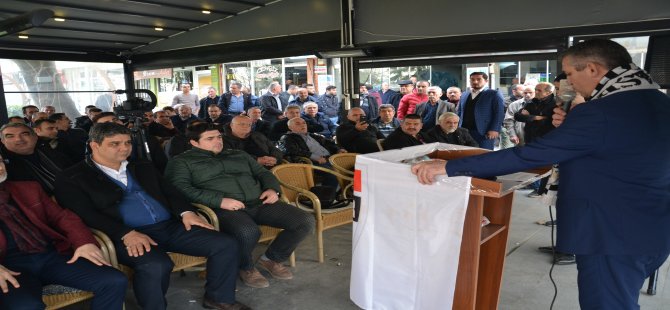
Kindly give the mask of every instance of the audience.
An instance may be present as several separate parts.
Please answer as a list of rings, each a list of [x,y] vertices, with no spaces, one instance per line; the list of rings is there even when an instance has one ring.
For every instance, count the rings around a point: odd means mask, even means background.
[[[316,127],[317,124],[323,127],[323,130],[318,133],[331,140],[335,134],[337,126],[332,120],[323,113],[319,111],[318,105],[314,102],[308,102],[303,105],[303,111],[300,116],[310,125]]]
[[[224,148],[229,149],[242,150],[254,158],[262,166],[269,168],[281,163],[283,156],[282,152],[267,137],[260,133],[251,131],[252,121],[248,116],[245,115],[235,116],[231,122],[223,127],[223,134]]]
[[[375,126],[371,126],[367,120],[361,120],[361,117],[365,117],[365,112],[360,107],[355,107],[350,109],[347,115],[347,120],[341,123],[336,130],[337,144],[349,152],[365,154],[379,151],[377,144],[377,139],[384,139],[385,137],[379,132]]]
[[[427,132],[427,142],[438,142],[475,147],[478,147],[477,142],[472,138],[467,129],[461,128],[458,127],[460,119],[458,115],[452,112],[446,112],[440,116],[438,120],[439,124]]]
[[[421,116],[414,114],[408,114],[401,122],[401,127],[392,132],[382,143],[384,150],[396,149],[423,144],[427,142],[428,138],[424,132],[421,132],[422,124]]]
[[[371,121],[371,125],[375,126],[378,130],[384,137],[388,137],[388,135],[400,127],[400,122],[395,116],[395,111],[393,105],[389,104],[382,104],[379,108],[379,116]]]

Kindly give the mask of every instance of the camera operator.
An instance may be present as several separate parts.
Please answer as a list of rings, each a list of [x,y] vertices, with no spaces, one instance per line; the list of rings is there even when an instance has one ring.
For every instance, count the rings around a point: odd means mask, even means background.
[[[93,119],[93,124],[99,123],[114,122],[125,126],[131,129],[132,133],[131,137],[133,146],[132,152],[130,156],[129,161],[149,160],[153,162],[154,166],[162,173],[167,165],[167,158],[158,139],[152,135],[142,133],[142,128],[146,133],[146,127],[141,121],[138,128],[135,128],[136,124],[134,123],[137,121],[130,118],[128,122],[124,124],[124,122],[120,120],[114,112],[102,112]],[[146,147],[143,141],[144,138],[146,142]]]
[[[350,152],[365,154],[379,151],[377,144],[377,139],[385,139],[384,135],[380,133],[375,126],[370,126],[367,120],[364,110],[358,107],[354,107],[349,110],[346,121],[342,121],[336,132],[337,142],[339,146]]]

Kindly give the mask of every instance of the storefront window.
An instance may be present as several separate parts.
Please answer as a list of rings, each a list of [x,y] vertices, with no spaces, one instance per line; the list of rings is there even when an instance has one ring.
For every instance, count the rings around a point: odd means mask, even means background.
[[[26,60],[20,60],[0,59],[0,69],[2,73],[8,116],[22,115],[21,107],[27,105],[35,105],[39,107],[50,105],[54,106],[58,112],[66,113],[71,118],[80,116],[86,105],[94,104],[105,111],[109,111],[117,97],[110,91],[125,88],[122,63],[102,63]],[[81,91],[83,92],[50,93],[54,91]]]
[[[252,61],[253,73],[253,79],[254,83],[253,88],[255,95],[260,96],[264,94],[268,91],[268,87],[273,81],[277,81],[281,83],[282,77],[282,59],[272,59],[270,60],[262,60]]]

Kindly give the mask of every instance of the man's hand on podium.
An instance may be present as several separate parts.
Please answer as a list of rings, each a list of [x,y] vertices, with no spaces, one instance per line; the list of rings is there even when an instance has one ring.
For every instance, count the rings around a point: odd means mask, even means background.
[[[447,161],[440,159],[433,159],[435,160],[426,161],[413,165],[411,169],[413,174],[417,176],[418,180],[421,184],[425,184],[429,185],[433,183],[436,176],[441,175],[446,175],[446,165]]]

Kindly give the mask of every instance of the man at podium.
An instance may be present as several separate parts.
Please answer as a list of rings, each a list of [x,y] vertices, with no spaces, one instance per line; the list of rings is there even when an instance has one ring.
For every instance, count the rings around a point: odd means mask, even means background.
[[[560,164],[561,178],[557,204],[557,251],[576,254],[580,305],[582,309],[638,309],[639,292],[646,278],[666,260],[670,251],[670,193],[670,136],[661,133],[670,133],[670,98],[659,91],[659,87],[646,72],[634,65],[629,54],[624,47],[610,40],[596,39],[576,44],[565,52],[561,65],[575,91],[588,100],[573,108],[567,116],[557,107],[555,120],[560,126],[544,136],[524,146],[446,162],[437,160],[420,163],[411,168],[422,184],[432,184],[436,175],[487,177],[501,175],[556,163]],[[632,106],[637,113],[629,113]]]

